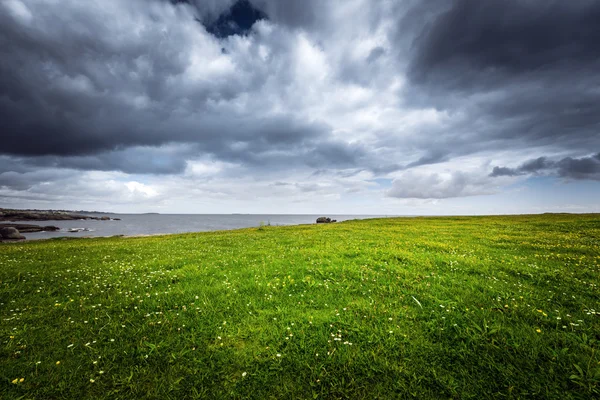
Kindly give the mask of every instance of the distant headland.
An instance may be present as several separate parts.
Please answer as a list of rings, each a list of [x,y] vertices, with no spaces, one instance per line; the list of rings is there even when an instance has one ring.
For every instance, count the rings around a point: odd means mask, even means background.
[[[9,221],[13,223],[0,223],[0,241],[22,240],[25,239],[20,233],[26,233],[46,231],[56,231],[60,229],[55,226],[45,226],[15,223],[25,221],[58,221],[81,220],[98,220],[102,221],[121,220],[118,218],[113,218],[106,216],[97,217],[85,214],[103,214],[97,212],[58,210],[45,210],[27,209],[25,210],[0,208],[0,221]]]
[[[68,220],[119,220],[119,218],[111,218],[107,216],[98,217],[87,215],[85,214],[104,214],[100,212],[84,211],[54,210],[20,209],[10,209],[0,208],[0,221],[44,221],[57,220],[61,221]]]

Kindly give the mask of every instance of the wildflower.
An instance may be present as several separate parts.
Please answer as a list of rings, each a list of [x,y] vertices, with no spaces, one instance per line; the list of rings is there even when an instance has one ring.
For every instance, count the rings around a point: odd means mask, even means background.
[[[13,384],[17,384],[18,382],[18,378],[14,379],[12,382]]]
[[[24,378],[20,378],[19,381],[19,383],[22,383],[24,380]]]
[[[247,374],[247,372],[243,372],[242,375],[242,377],[245,377]]]
[[[537,334],[538,333],[541,333],[541,329],[536,329]]]
[[[94,379],[90,379],[90,382],[93,383],[96,381]]]
[[[279,353],[276,354],[277,357],[281,357],[281,354]]]
[[[58,361],[57,360],[56,365],[59,365],[60,363],[60,361]]]

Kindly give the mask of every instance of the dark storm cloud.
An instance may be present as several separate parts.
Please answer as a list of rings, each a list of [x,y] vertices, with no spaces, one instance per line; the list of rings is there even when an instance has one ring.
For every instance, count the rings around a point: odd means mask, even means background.
[[[0,13],[0,128],[3,133],[0,154],[13,155],[32,165],[108,171],[115,170],[130,173],[177,173],[184,170],[187,159],[209,154],[218,159],[234,162],[271,165],[279,160],[285,164],[324,162],[327,166],[349,162],[348,150],[327,139],[330,128],[326,124],[303,120],[285,113],[269,116],[256,115],[250,110],[241,113],[219,109],[216,105],[225,104],[259,88],[270,75],[267,70],[233,71],[226,75],[217,67],[198,77],[188,77],[191,68],[205,68],[205,62],[190,60],[192,48],[208,53],[199,55],[209,60],[220,56],[220,48],[215,37],[205,32],[201,24],[194,22],[189,6],[206,15],[226,15],[215,20],[217,24],[232,18],[241,30],[247,30],[263,13],[244,1],[235,3],[230,11],[217,2],[179,2],[173,7],[169,3],[149,2],[152,7],[144,8],[144,2],[134,2],[125,5],[125,19],[140,16],[135,33],[105,19],[113,14],[87,11],[85,7],[69,6],[60,14],[48,6],[37,9],[35,24],[30,24],[6,12]],[[282,148],[296,151],[283,159],[267,157]],[[188,147],[184,151],[173,151],[167,146],[178,143]],[[236,68],[246,61],[224,59]]]
[[[483,2],[475,0],[457,0],[451,9],[441,14],[416,42],[417,52],[411,66],[411,76],[418,82],[441,84],[448,89],[465,90],[476,90],[480,87],[491,87],[505,84],[503,79],[532,72],[546,73],[556,69],[595,65],[600,55],[600,49],[597,44],[600,40],[600,27],[597,22],[600,17],[600,2],[584,0],[573,2],[555,1],[495,0]]]
[[[588,157],[577,158],[567,157],[557,161],[550,160],[545,157],[529,160],[516,168],[500,167],[496,166],[490,175],[491,177],[508,176],[515,176],[533,174],[542,174],[553,173],[563,178],[576,179],[600,180],[600,153]]]
[[[442,2],[422,4],[415,7],[424,26],[413,42],[408,70],[412,105],[430,106],[463,114],[467,118],[452,125],[452,130],[461,133],[449,138],[448,147],[465,148],[482,150],[490,146],[499,149],[539,146],[548,146],[558,150],[569,149],[583,151],[600,145],[598,127],[600,123],[600,76],[596,71],[600,70],[600,3],[596,1],[527,1],[523,0],[493,1],[458,0],[450,3]]]

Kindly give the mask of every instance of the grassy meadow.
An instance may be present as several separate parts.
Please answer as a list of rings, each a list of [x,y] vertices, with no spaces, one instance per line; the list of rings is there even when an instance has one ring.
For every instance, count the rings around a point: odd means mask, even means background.
[[[600,215],[557,215],[530,216],[409,218],[362,220],[331,224],[283,227],[265,226],[242,230],[134,238],[64,239],[0,244],[0,399],[154,399],[245,398],[263,399],[374,398],[495,398],[583,399],[600,398]]]

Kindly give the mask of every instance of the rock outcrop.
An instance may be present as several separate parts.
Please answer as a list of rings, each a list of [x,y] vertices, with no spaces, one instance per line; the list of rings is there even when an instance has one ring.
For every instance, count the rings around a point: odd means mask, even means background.
[[[10,227],[4,227],[0,228],[0,238],[3,240],[23,240],[25,239],[16,228]]]
[[[47,231],[56,231],[61,228],[54,226],[44,226],[28,224],[4,224],[0,224],[0,228],[13,228],[17,229],[21,233],[27,233]]]
[[[337,220],[329,218],[330,217],[319,217],[318,219],[317,217],[316,223],[328,223],[337,222]]]

